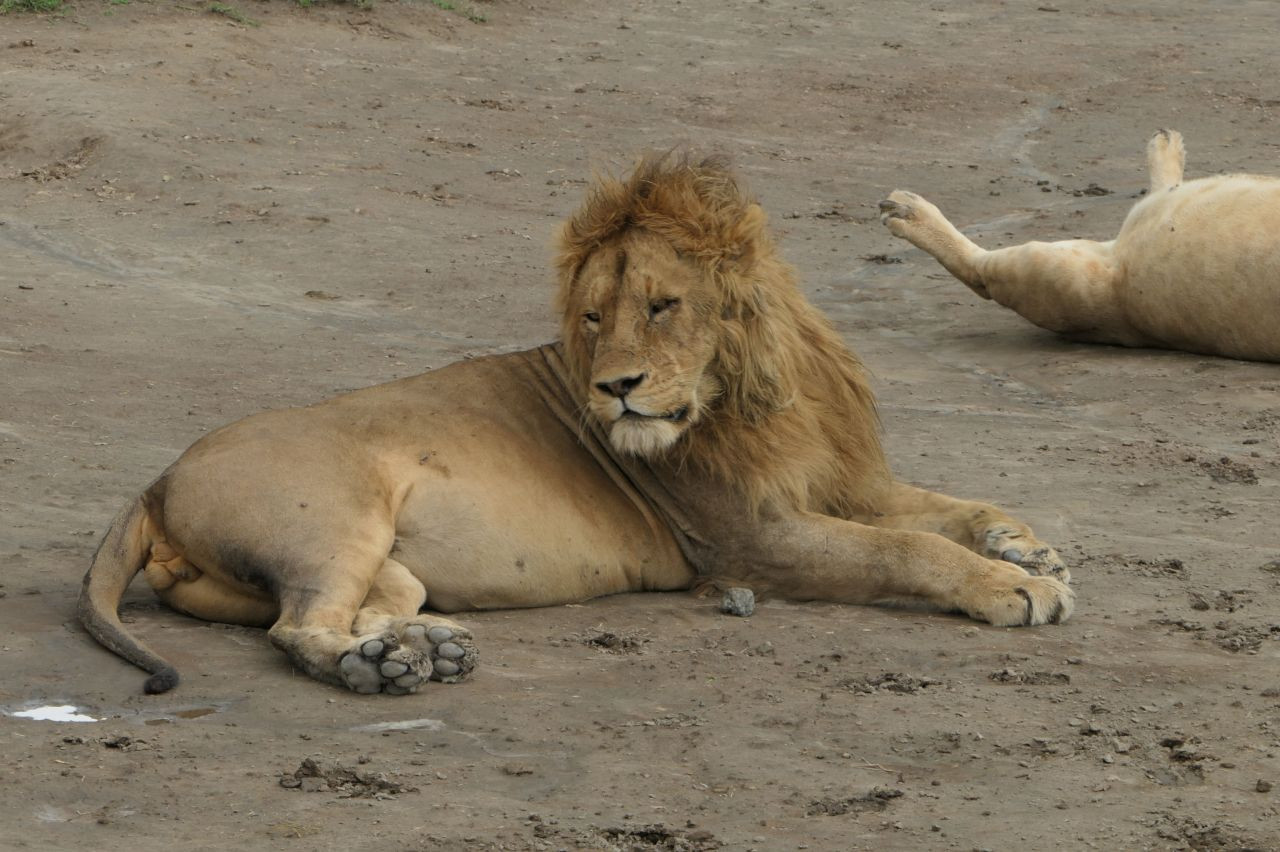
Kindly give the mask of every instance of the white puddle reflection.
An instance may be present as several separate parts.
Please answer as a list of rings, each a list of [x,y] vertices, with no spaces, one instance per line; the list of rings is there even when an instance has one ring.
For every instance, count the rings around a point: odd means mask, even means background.
[[[14,717],[43,721],[68,722],[98,722],[97,718],[78,712],[78,708],[73,705],[47,705],[10,713]]]
[[[352,731],[369,732],[415,730],[426,730],[435,731],[444,730],[446,726],[442,720],[426,718],[408,720],[383,722],[357,726],[351,729]]]

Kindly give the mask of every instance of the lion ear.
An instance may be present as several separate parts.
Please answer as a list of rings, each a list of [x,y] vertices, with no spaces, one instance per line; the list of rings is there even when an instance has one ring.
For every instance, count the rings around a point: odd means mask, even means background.
[[[753,267],[758,259],[767,252],[767,216],[760,205],[754,202],[747,205],[741,216],[729,228],[722,243],[725,247],[722,262],[732,267],[735,272],[745,274]]]

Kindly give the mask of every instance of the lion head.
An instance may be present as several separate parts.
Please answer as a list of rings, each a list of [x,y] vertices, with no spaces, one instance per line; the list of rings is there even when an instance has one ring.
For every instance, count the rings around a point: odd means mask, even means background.
[[[878,441],[878,421],[861,366],[827,322],[802,296],[790,268],[777,257],[762,208],[743,191],[722,160],[670,153],[645,156],[627,178],[597,177],[580,209],[565,223],[558,236],[559,309],[565,358],[589,415],[599,422],[618,452],[654,459],[678,450],[710,471],[745,487],[756,503],[772,497],[826,511],[842,509],[851,490],[845,476],[861,477],[869,490],[887,474]]]

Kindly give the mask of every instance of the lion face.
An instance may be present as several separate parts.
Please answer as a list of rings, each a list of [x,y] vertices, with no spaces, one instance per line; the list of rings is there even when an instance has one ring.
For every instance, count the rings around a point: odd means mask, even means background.
[[[701,265],[680,255],[668,240],[640,228],[631,228],[600,246],[584,262],[565,306],[565,330],[576,336],[590,359],[586,392],[588,412],[604,426],[616,450],[649,458],[668,449],[703,416],[706,405],[718,394],[718,383],[708,369],[716,350],[710,317],[714,315],[715,289]]]

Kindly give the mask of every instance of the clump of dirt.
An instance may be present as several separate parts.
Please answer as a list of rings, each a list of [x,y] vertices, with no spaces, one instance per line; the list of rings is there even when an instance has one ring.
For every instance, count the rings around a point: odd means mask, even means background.
[[[85,167],[103,141],[102,137],[90,136],[82,139],[77,149],[65,157],[54,162],[39,166],[28,168],[21,171],[22,176],[43,183],[65,179],[75,174]]]
[[[1222,483],[1237,483],[1255,486],[1258,482],[1256,471],[1250,466],[1226,456],[1222,456],[1216,460],[1198,460],[1198,466],[1210,475],[1214,481]],[[1194,456],[1186,459],[1194,461]]]
[[[904,795],[902,789],[877,787],[867,793],[856,796],[841,798],[825,798],[811,802],[806,809],[806,815],[811,816],[821,815],[834,816],[871,811],[881,811],[887,808],[890,802]]]
[[[1203,624],[1187,619],[1180,619],[1162,618],[1154,620],[1154,623],[1164,626],[1169,626],[1185,632],[1198,634],[1206,631],[1207,629]]]
[[[572,640],[609,653],[622,654],[631,654],[642,653],[644,645],[648,644],[651,640],[647,633],[639,630],[623,631],[610,631],[597,628],[587,633],[573,635]]]
[[[1234,612],[1252,601],[1250,590],[1240,590],[1217,590],[1211,600],[1196,592],[1189,593],[1191,609],[1201,611],[1212,609],[1223,612]]]
[[[1113,190],[1106,188],[1095,183],[1091,182],[1084,189],[1072,189],[1071,194],[1076,197],[1080,197],[1089,196],[1093,197],[1102,196],[1113,194]]]
[[[1261,849],[1262,847],[1252,843],[1237,826],[1230,823],[1213,823],[1200,821],[1186,817],[1163,814],[1158,820],[1156,826],[1157,837],[1183,844],[1195,852],[1219,852],[1223,850],[1242,850]]]
[[[1200,750],[1198,742],[1194,737],[1189,738],[1179,734],[1175,734],[1161,739],[1159,745],[1169,750],[1169,758],[1173,761],[1183,763],[1195,763],[1212,756]]]
[[[674,852],[701,852],[705,850],[718,849],[722,844],[708,831],[687,832],[669,829],[661,824],[647,826],[624,828],[607,828],[598,831],[601,836],[612,843],[617,844],[616,848],[630,852],[649,852],[649,850],[670,850]]]
[[[304,792],[335,792],[341,798],[364,798],[385,799],[407,792],[415,792],[419,789],[391,779],[382,773],[371,773],[349,768],[335,762],[324,762],[308,757],[303,760],[297,770],[280,776],[279,785],[287,789],[298,789]]]
[[[106,748],[123,751],[147,750],[151,748],[146,740],[136,739],[126,735],[114,735],[102,739],[101,742]]]
[[[914,694],[928,687],[940,684],[940,680],[926,676],[921,677],[900,673],[887,672],[876,675],[868,675],[844,679],[836,685],[859,694],[870,694],[880,692],[890,692],[904,694]]]
[[[992,673],[989,678],[994,681],[1001,683],[1010,683],[1028,685],[1062,685],[1070,683],[1070,676],[1062,672],[1033,671],[1029,672],[1023,672],[1010,668],[1005,668]]]
[[[1233,652],[1258,650],[1264,640],[1272,639],[1280,640],[1280,624],[1276,624],[1259,627],[1255,626],[1237,625],[1224,621],[1220,621],[1213,626],[1219,631],[1214,638],[1215,644],[1224,649]]]
[[[1141,558],[1131,554],[1120,554],[1112,553],[1086,560],[1086,562],[1096,562],[1102,567],[1124,571],[1147,577],[1185,579],[1187,575],[1187,567],[1182,559],[1169,557],[1151,559]]]
[[[533,835],[542,840],[554,840],[559,848],[591,849],[600,852],[710,852],[724,846],[711,831],[691,827],[687,829],[673,829],[661,824],[602,828],[591,826],[584,828],[561,828],[555,819],[545,820],[536,815],[530,815],[529,820],[534,823]]]

